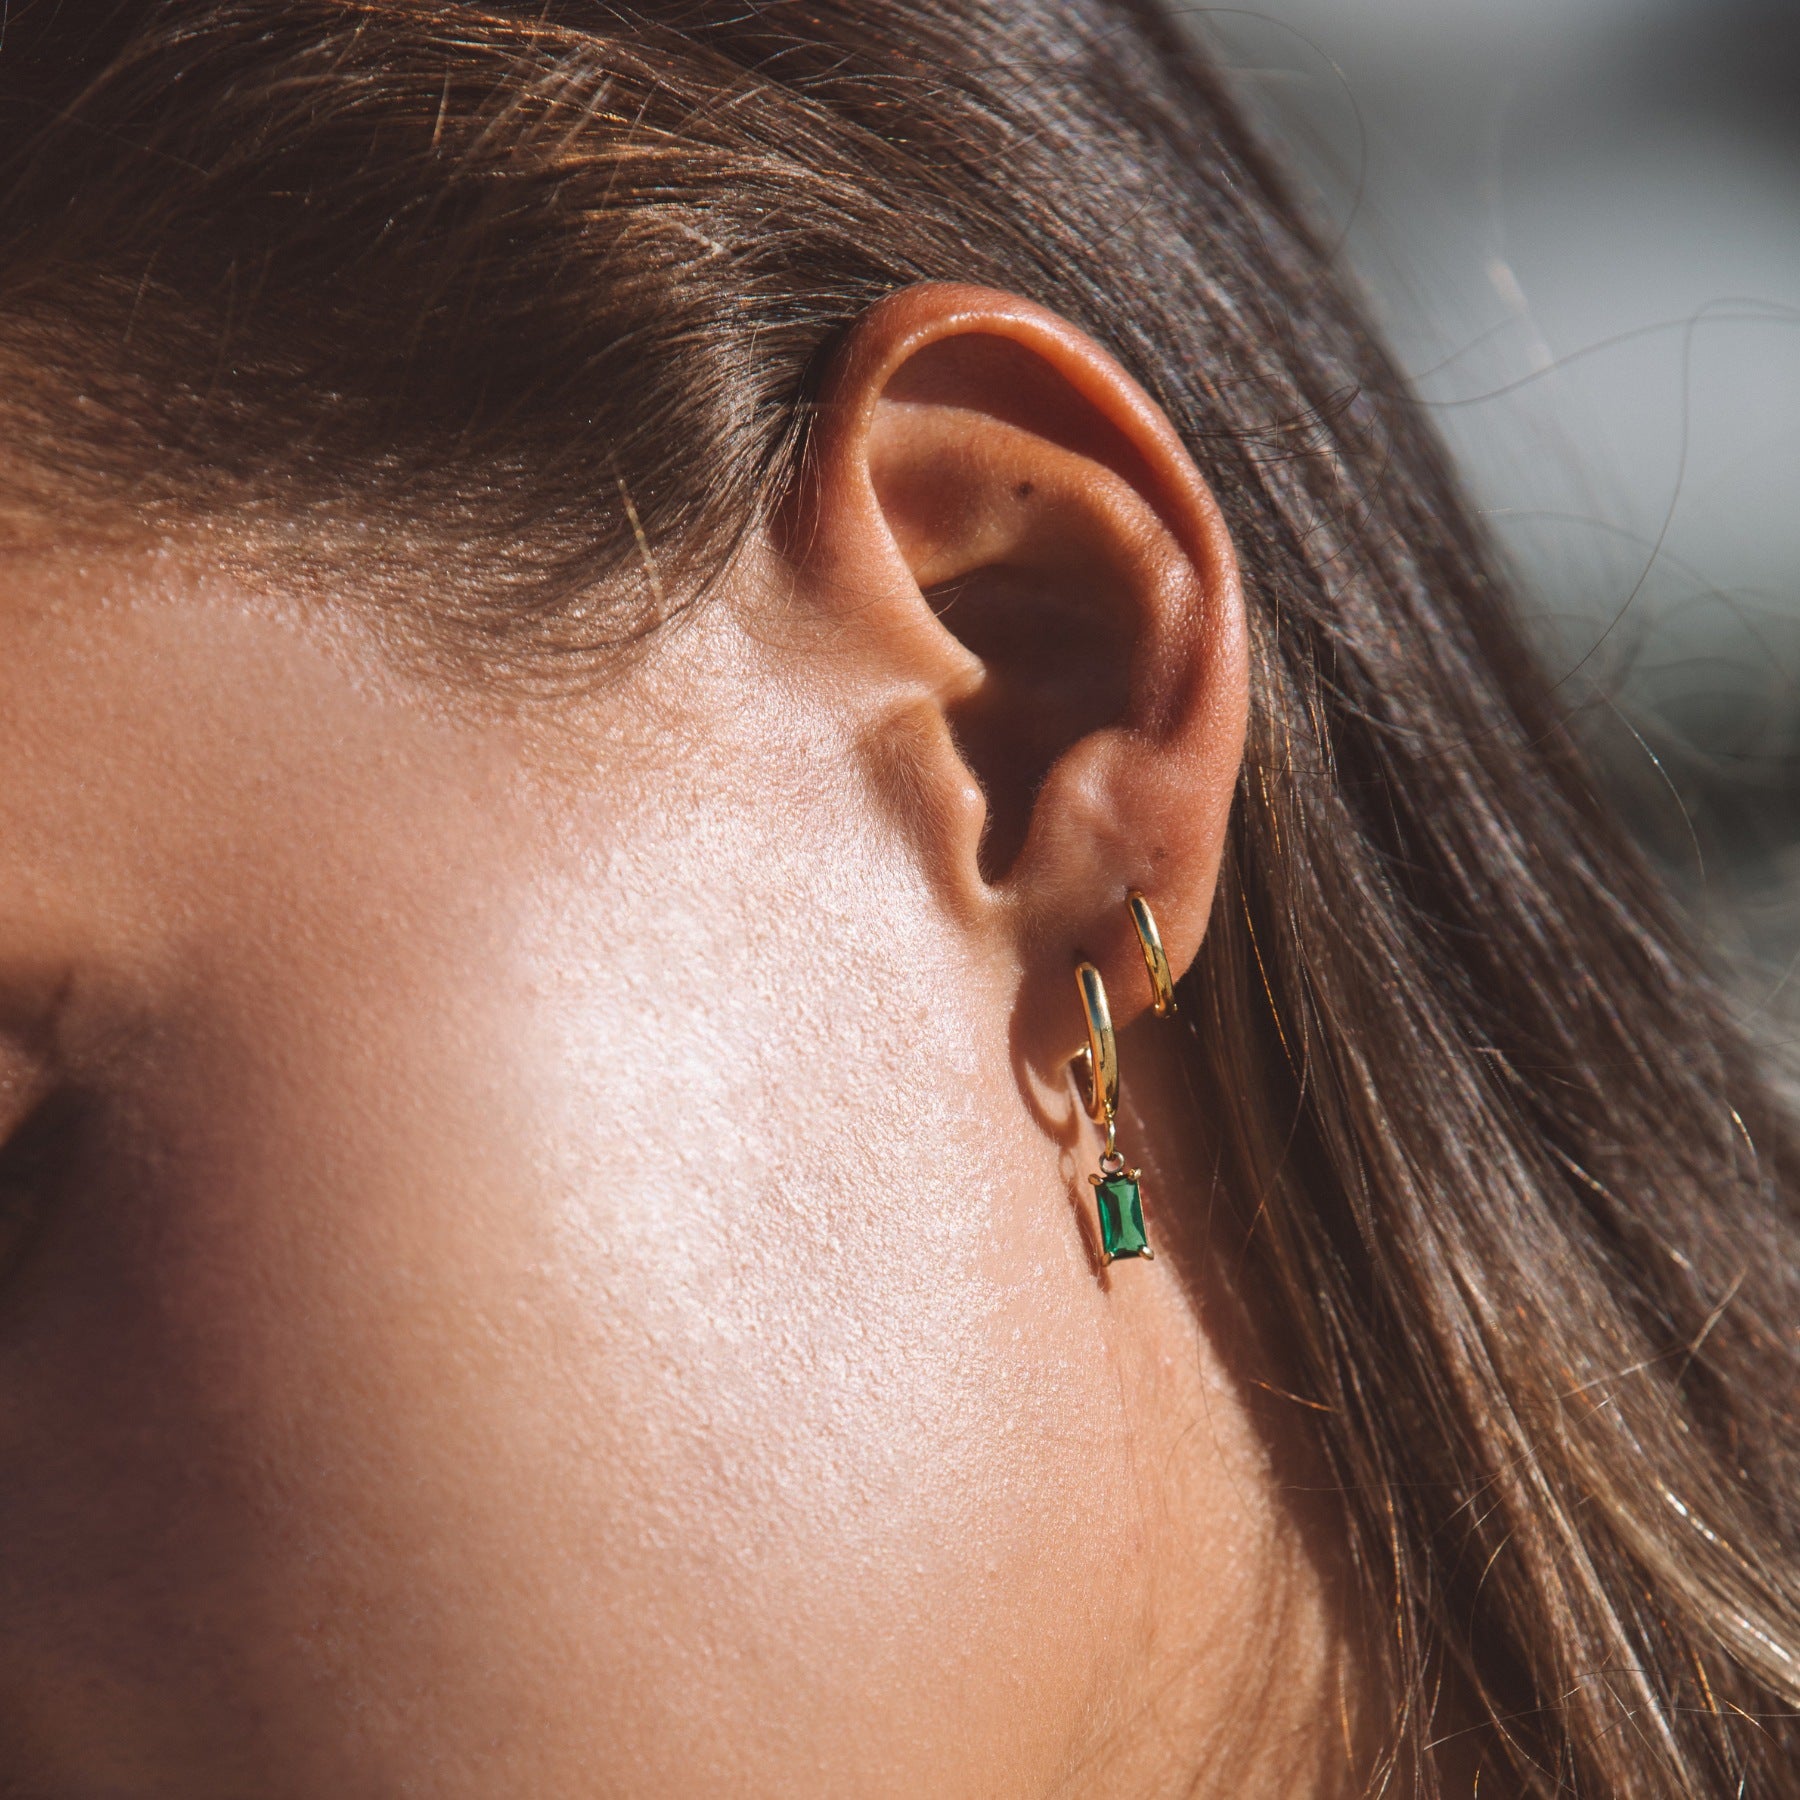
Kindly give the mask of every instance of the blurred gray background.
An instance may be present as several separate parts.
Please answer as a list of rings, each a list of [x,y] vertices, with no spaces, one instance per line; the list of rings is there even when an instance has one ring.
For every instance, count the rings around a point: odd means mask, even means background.
[[[1266,0],[1250,9],[1191,9],[1273,137],[1301,160],[1342,256],[1369,295],[1402,367],[1456,449],[1477,502],[1520,575],[1531,624],[1638,828],[1744,979],[1745,1004],[1787,1038],[1800,1019],[1800,0]]]

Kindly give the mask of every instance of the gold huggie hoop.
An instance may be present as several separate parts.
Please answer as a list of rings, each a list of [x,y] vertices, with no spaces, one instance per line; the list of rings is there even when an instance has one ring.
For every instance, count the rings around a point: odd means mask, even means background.
[[[1106,1153],[1112,1154],[1115,1147],[1115,1117],[1119,1090],[1117,1047],[1104,984],[1096,966],[1082,961],[1076,971],[1083,1007],[1088,1039],[1087,1062],[1088,1079],[1087,1110],[1094,1122],[1107,1128]]]
[[[1176,995],[1170,968],[1153,915],[1144,894],[1133,889],[1128,895],[1127,904],[1136,931],[1152,990],[1154,1012],[1159,1019],[1169,1017],[1176,1012]]]
[[[1120,1258],[1154,1257],[1143,1226],[1139,1169],[1128,1169],[1116,1146],[1116,1116],[1119,1093],[1119,1067],[1115,1035],[1103,980],[1096,966],[1084,961],[1077,965],[1076,974],[1089,1043],[1083,1055],[1087,1071],[1087,1092],[1084,1098],[1090,1117],[1105,1128],[1105,1143],[1099,1173],[1089,1177],[1096,1193],[1103,1261],[1108,1264]]]

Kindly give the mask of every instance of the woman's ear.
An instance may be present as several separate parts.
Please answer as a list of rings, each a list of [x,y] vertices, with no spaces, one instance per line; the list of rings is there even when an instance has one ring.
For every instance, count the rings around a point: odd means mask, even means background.
[[[1074,326],[1028,301],[987,289],[931,283],[886,298],[857,323],[826,376],[803,490],[786,521],[785,543],[805,612],[822,614],[839,653],[831,661],[868,703],[863,739],[898,794],[934,875],[973,914],[988,913],[1016,945],[1025,988],[1022,1022],[1044,1059],[1067,1057],[1080,1039],[1070,971],[1082,956],[1101,967],[1120,1024],[1142,1011],[1151,997],[1125,900],[1133,888],[1148,896],[1177,975],[1196,955],[1211,907],[1242,750],[1248,697],[1243,603],[1233,550],[1212,494],[1165,416],[1119,365]]]

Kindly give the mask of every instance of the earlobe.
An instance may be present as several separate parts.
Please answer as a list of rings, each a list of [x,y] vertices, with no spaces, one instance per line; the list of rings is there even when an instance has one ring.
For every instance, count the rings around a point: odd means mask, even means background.
[[[960,891],[981,894],[1026,974],[1023,1015],[1046,1060],[1070,1054],[1081,1036],[1068,985],[1077,960],[1099,967],[1122,1025],[1154,999],[1126,896],[1148,895],[1177,975],[1197,954],[1219,868],[1244,737],[1247,677],[1242,601],[1232,549],[1212,494],[1167,419],[1123,370],[1080,331],[1031,303],[989,290],[931,283],[890,297],[862,319],[838,354],[824,388],[808,483],[787,540],[804,587],[871,658],[871,700],[904,664],[913,693],[938,709],[963,768],[952,778],[942,757],[914,772],[914,785],[979,782],[987,814],[981,830],[935,831],[925,853],[961,865],[941,871]],[[921,742],[917,710],[870,718],[869,735],[905,761]]]

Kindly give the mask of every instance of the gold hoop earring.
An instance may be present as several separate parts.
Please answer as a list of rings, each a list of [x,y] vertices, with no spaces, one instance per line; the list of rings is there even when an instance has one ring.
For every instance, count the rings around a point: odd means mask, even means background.
[[[1087,1030],[1088,1093],[1084,1096],[1089,1116],[1106,1130],[1100,1172],[1089,1177],[1094,1187],[1104,1262],[1137,1257],[1154,1258],[1143,1224],[1139,1169],[1128,1169],[1116,1146],[1116,1117],[1119,1089],[1117,1046],[1103,980],[1094,964],[1081,962],[1075,973]]]
[[[1153,996],[1153,1009],[1158,1018],[1167,1018],[1176,1012],[1176,995],[1170,968],[1153,915],[1145,897],[1140,891],[1132,890],[1128,895],[1127,904],[1139,941]]]

